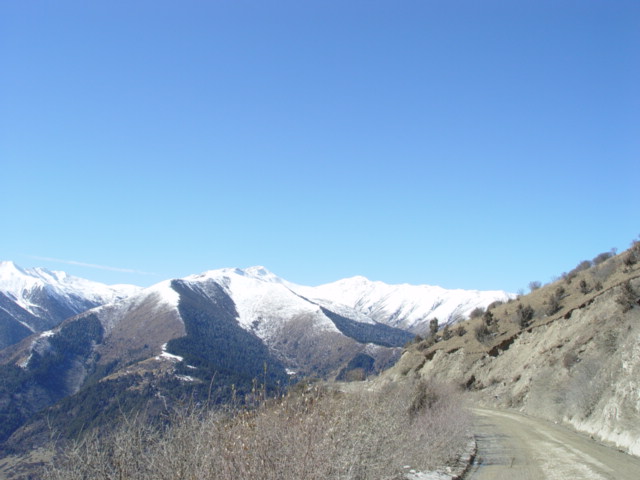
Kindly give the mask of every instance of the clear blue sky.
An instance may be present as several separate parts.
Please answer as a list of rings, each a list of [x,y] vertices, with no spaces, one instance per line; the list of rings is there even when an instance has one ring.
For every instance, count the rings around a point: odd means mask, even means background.
[[[515,291],[534,280],[545,281],[614,246],[623,251],[640,232],[640,2],[603,0],[467,1],[446,0],[128,1],[3,0],[0,5],[0,258],[26,266],[42,266],[103,282],[146,284],[216,268],[262,265],[292,282],[315,285],[355,275],[392,283],[437,284],[450,288],[504,289]]]

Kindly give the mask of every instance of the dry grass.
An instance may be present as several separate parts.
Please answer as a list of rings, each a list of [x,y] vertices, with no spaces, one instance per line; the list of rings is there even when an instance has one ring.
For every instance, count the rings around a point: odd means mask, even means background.
[[[624,312],[638,304],[638,292],[630,291],[627,285],[628,281],[640,277],[640,261],[628,266],[625,260],[630,256],[640,258],[640,242],[634,242],[631,249],[616,256],[607,255],[593,262],[582,262],[575,269],[546,285],[536,286],[531,293],[508,302],[490,306],[486,311],[491,312],[496,330],[487,332],[483,325],[483,320],[477,316],[459,324],[455,328],[463,328],[465,333],[448,338],[428,339],[411,347],[423,352],[423,356],[432,357],[436,350],[454,351],[464,349],[467,354],[475,354],[479,359],[498,343],[518,335],[525,329],[545,325],[570,315],[572,311],[581,309],[608,290],[614,288],[621,288],[618,302]],[[526,318],[521,315],[527,306],[533,310],[531,318]]]
[[[240,411],[232,416],[219,413],[192,413],[183,415],[167,429],[161,430],[135,421],[126,423],[107,437],[91,436],[65,450],[55,465],[49,467],[43,477],[48,480],[113,479],[153,479],[190,480],[215,478],[219,480],[258,479],[268,480],[385,479],[397,478],[406,464],[421,470],[443,465],[456,459],[464,446],[469,425],[468,417],[461,404],[459,394],[451,388],[440,384],[408,381],[401,384],[392,384],[375,391],[340,392],[335,390],[313,388],[264,403],[252,411]]]

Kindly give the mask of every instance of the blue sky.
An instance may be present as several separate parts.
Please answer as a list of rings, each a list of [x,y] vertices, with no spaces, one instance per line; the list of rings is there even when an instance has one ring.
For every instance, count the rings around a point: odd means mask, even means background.
[[[504,289],[516,291],[536,279],[544,282],[609,248],[625,249],[640,232],[640,1],[394,1],[221,1],[41,1],[5,0],[0,5],[0,206],[2,213],[0,257],[26,267],[43,266],[99,281],[145,285],[214,268],[262,265],[290,281],[311,286],[358,274],[389,283],[437,284],[450,288]]]

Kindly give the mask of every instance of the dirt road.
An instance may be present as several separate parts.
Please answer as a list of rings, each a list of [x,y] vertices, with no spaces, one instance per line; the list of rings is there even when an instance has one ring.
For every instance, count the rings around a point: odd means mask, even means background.
[[[526,479],[537,480],[576,480],[580,479],[591,480],[609,479],[616,480],[640,480],[640,459],[601,445],[586,437],[554,424],[512,412],[483,409],[476,409],[475,428],[478,448],[476,463],[466,478],[473,480],[497,480],[501,479],[520,480]]]

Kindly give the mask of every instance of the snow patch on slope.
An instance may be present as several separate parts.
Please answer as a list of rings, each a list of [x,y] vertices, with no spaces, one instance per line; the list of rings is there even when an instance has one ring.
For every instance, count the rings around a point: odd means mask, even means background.
[[[154,358],[157,360],[159,360],[163,359],[168,360],[174,362],[180,362],[184,360],[184,358],[180,356],[172,354],[166,351],[167,346],[167,342],[161,346],[161,349],[162,353]]]
[[[180,297],[178,293],[171,287],[171,281],[167,280],[154,285],[144,290],[140,294],[141,298],[143,295],[145,298],[149,295],[155,295],[159,298],[160,303],[172,307],[177,308],[179,303]]]
[[[313,319],[314,327],[319,330],[339,332],[334,323],[323,314],[320,307],[302,298],[288,287],[286,282],[262,267],[252,267],[245,270],[235,269],[225,269],[213,270],[185,278],[184,281],[203,283],[212,281],[221,286],[234,301],[238,315],[239,324],[245,329],[253,332],[263,339],[268,339],[281,327],[284,320],[302,316]]]

